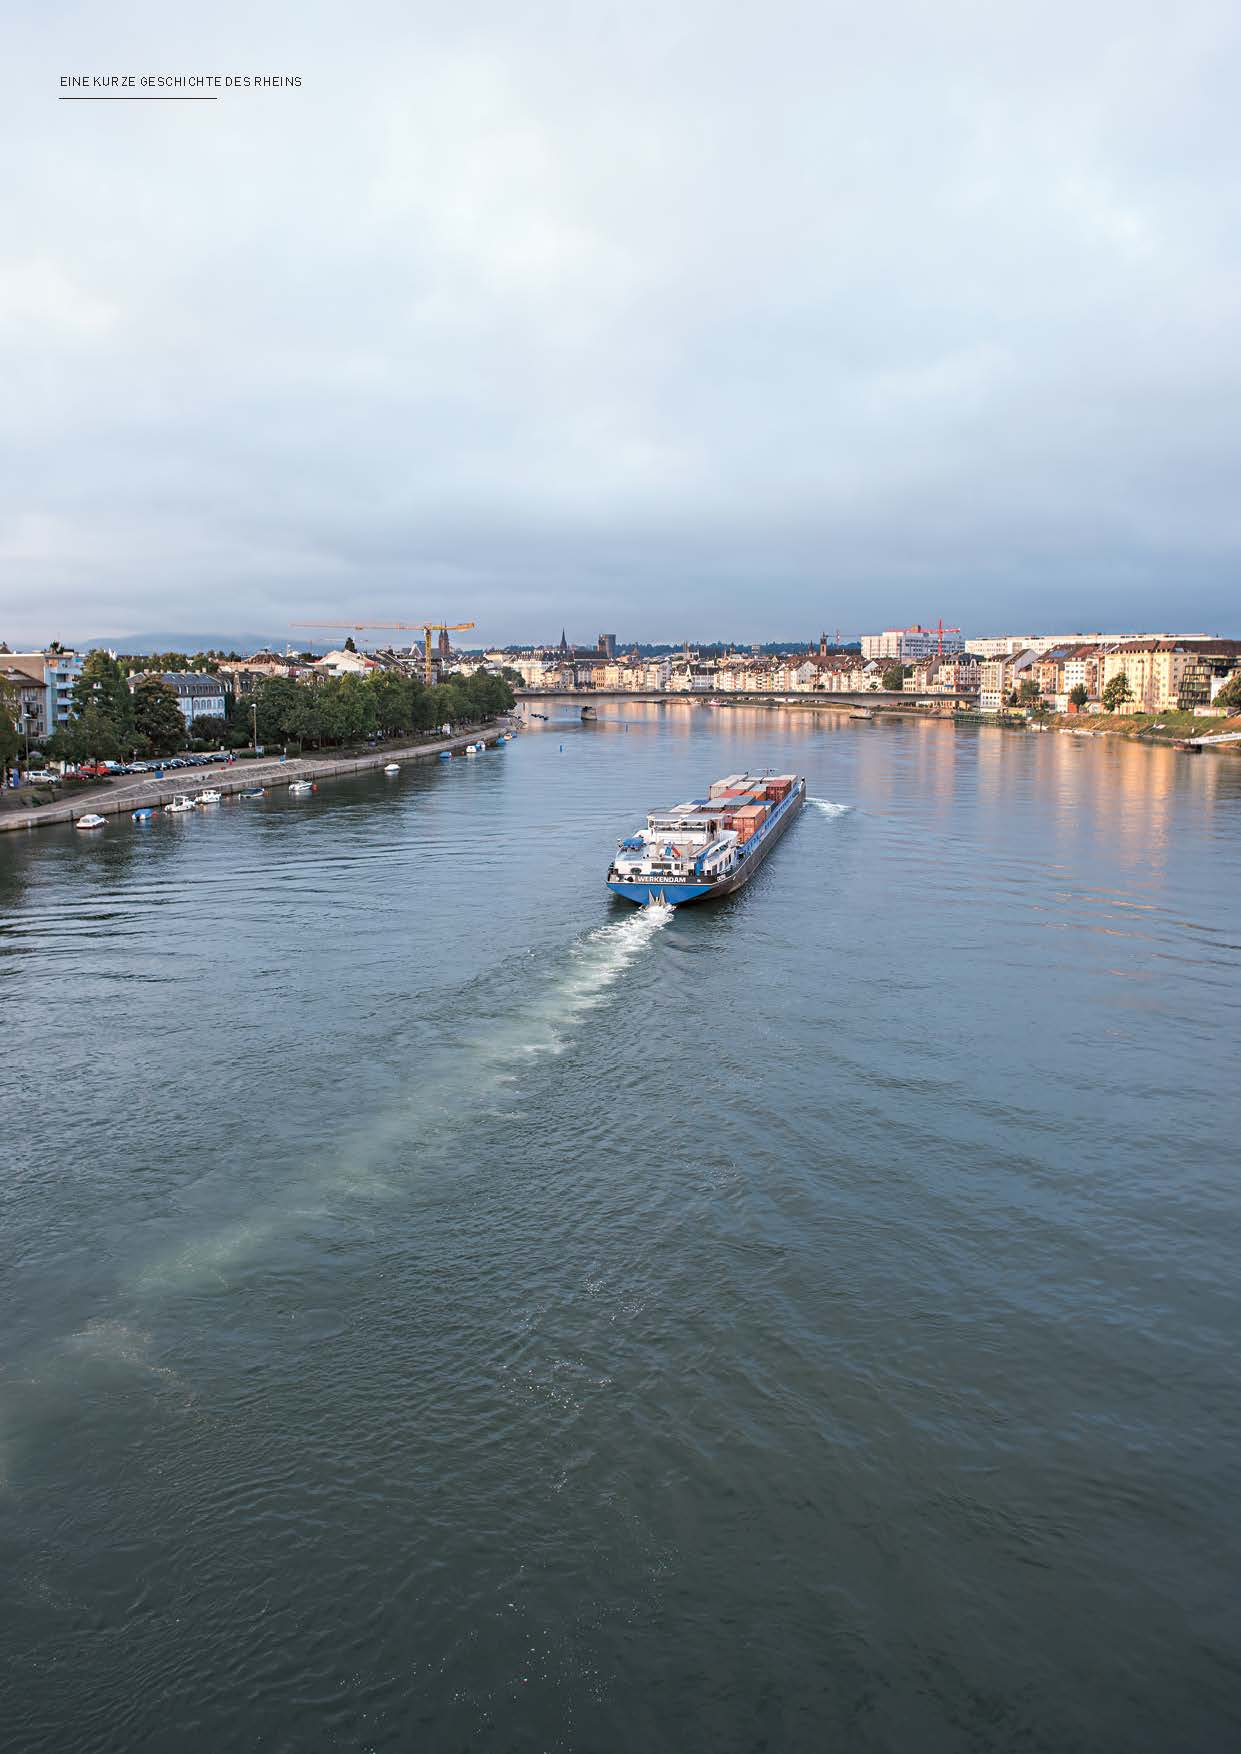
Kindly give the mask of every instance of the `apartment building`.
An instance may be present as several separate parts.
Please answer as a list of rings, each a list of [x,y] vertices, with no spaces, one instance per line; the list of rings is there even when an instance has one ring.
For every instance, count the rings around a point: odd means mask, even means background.
[[[45,689],[42,718],[45,735],[66,725],[71,715],[73,687],[82,670],[83,658],[75,652],[48,648],[47,650],[24,653],[4,653],[5,666],[22,672]]]
[[[201,718],[224,718],[226,710],[227,686],[222,676],[203,672],[168,672],[158,674],[157,678],[176,694],[178,705],[188,727],[192,727],[195,720]],[[131,693],[146,673],[138,673],[128,678]]]
[[[911,663],[935,655],[949,655],[966,650],[966,640],[959,630],[930,628],[915,624],[905,629],[888,629],[877,635],[862,635],[861,648],[863,658]]]
[[[3,698],[10,717],[17,730],[32,740],[40,740],[48,734],[48,689],[46,683],[25,670],[11,665],[5,656],[0,656],[0,683],[3,687]]]

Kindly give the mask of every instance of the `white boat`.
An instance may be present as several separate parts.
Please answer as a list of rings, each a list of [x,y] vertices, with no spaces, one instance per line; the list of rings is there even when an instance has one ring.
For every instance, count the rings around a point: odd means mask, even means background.
[[[485,748],[485,744],[481,742],[467,744],[465,751],[466,754],[472,756],[483,752]]]
[[[384,766],[383,770],[385,774],[395,774],[400,772],[400,767],[398,763],[394,762],[390,762]]]
[[[99,813],[87,813],[75,819],[75,827],[79,829],[96,829],[105,827],[105,818]]]
[[[295,780],[289,784],[289,793],[296,796],[309,795],[314,789],[311,782],[304,780]]]
[[[170,803],[165,806],[166,813],[179,813],[192,812],[195,807],[193,800],[186,795],[176,795]]]
[[[214,789],[208,789],[200,793],[196,801],[198,805],[211,805],[221,803],[223,794],[219,791]]]

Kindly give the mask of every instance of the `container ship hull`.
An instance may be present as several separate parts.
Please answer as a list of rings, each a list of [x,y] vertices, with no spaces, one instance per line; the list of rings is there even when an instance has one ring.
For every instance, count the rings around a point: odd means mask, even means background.
[[[646,831],[621,842],[607,877],[608,886],[615,895],[641,906],[663,903],[675,907],[728,895],[745,886],[786,831],[805,803],[805,779],[795,775],[753,777],[741,775],[713,783],[709,797],[648,816]]]

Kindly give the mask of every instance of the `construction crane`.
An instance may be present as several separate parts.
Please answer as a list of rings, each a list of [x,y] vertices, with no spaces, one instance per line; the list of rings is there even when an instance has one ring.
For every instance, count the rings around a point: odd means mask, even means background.
[[[444,633],[475,628],[473,620],[458,624],[450,624],[426,622],[416,623],[379,623],[349,624],[313,622],[291,624],[292,627],[307,629],[312,628],[328,631],[364,632],[369,631],[410,631],[424,633],[424,680],[429,686],[434,678],[431,635],[436,631]]]
[[[937,656],[943,657],[943,638],[945,633],[958,634],[962,631],[959,627],[945,627],[941,616],[937,622],[935,630],[938,636]]]

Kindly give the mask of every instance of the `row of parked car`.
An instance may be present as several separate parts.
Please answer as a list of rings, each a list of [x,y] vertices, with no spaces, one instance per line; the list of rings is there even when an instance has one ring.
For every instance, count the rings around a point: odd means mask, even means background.
[[[192,754],[164,759],[148,759],[127,764],[113,761],[91,764],[82,764],[65,775],[50,769],[30,769],[26,775],[27,782],[34,784],[58,784],[64,778],[80,778],[94,780],[175,769],[206,766],[227,758],[218,754]]]

